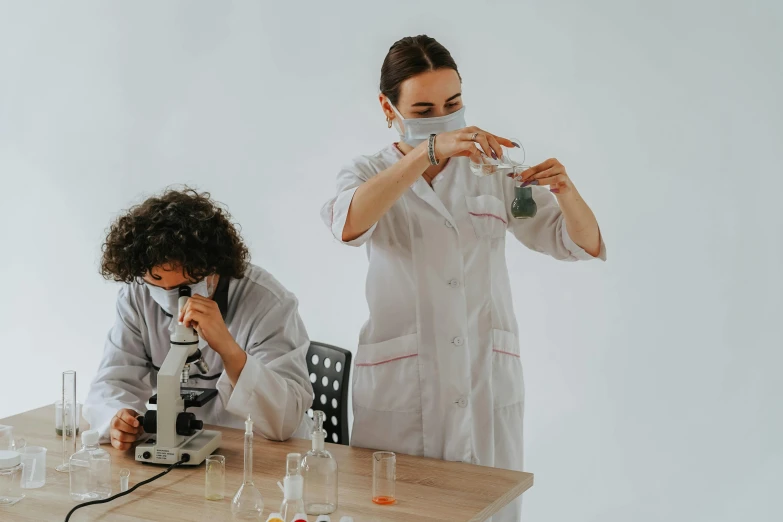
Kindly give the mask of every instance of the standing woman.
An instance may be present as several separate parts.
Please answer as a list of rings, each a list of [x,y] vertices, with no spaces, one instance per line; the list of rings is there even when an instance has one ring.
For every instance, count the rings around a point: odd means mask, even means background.
[[[493,157],[502,155],[501,146],[514,146],[510,141],[465,123],[460,76],[451,54],[432,37],[406,37],[392,45],[382,65],[379,98],[388,126],[397,128],[401,140],[371,155],[357,157],[337,174],[337,195],[323,207],[322,218],[338,240],[353,247],[367,243],[369,266],[366,293],[371,316],[360,333],[353,380],[353,445],[517,470],[522,470],[524,392],[517,324],[512,303],[504,249],[507,229],[526,247],[561,260],[606,259],[596,218],[579,194],[562,164],[553,158],[521,174],[532,187],[538,211],[533,219],[516,220],[509,214],[515,191],[514,180],[503,175],[476,177],[470,170],[468,156],[480,154],[476,144]],[[494,520],[518,520],[521,509],[520,499],[501,512]]]

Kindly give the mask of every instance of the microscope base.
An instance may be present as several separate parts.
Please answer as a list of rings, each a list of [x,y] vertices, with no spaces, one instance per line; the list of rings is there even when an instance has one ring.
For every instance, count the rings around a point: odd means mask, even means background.
[[[211,454],[219,448],[222,440],[222,435],[220,431],[202,430],[194,435],[185,439],[182,443],[175,447],[159,447],[153,438],[136,446],[135,451],[135,459],[140,462],[152,464],[170,465],[181,460],[184,455],[188,455],[189,460],[182,465],[195,466],[200,464]]]

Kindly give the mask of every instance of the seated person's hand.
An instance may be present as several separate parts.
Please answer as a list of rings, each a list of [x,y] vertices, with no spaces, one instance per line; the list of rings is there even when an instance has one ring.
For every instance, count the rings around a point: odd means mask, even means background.
[[[143,434],[143,429],[136,417],[138,413],[131,409],[124,408],[118,411],[112,419],[110,425],[110,437],[112,446],[117,449],[122,450],[127,450],[131,448],[133,443]]]

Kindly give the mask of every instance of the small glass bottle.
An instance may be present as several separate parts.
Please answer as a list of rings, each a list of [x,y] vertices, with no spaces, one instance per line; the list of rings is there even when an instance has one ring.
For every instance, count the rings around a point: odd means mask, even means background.
[[[315,426],[311,435],[312,443],[312,449],[306,453],[301,463],[301,471],[304,481],[304,502],[306,513],[310,515],[326,515],[334,512],[338,506],[338,466],[336,460],[330,452],[324,449],[324,441],[327,433],[323,428],[325,414],[321,411],[314,411]]]
[[[293,522],[299,518],[305,512],[303,500],[303,478],[300,472],[301,453],[290,453],[287,455],[286,468],[286,475],[282,486],[284,497],[280,510],[284,522]]]
[[[21,491],[20,485],[21,481],[23,466],[21,463],[21,456],[19,452],[8,450],[0,450],[0,507],[6,507],[11,506],[23,499],[25,495]]]
[[[511,214],[516,219],[526,219],[534,217],[537,211],[537,206],[533,197],[531,186],[523,187],[521,182],[517,181],[515,189],[515,198],[511,206]]]
[[[99,447],[99,431],[89,430],[81,433],[83,448],[71,456],[69,461],[70,469],[69,477],[70,481],[70,495],[73,500],[80,501],[85,501],[108,498],[111,494],[111,454]]]

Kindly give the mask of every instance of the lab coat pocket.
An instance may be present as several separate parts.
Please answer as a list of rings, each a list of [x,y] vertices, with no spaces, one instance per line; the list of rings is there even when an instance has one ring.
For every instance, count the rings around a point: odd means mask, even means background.
[[[421,412],[421,402],[419,380],[417,334],[411,334],[379,343],[359,346],[356,354],[353,385],[354,395],[354,404],[360,407],[377,411],[402,412]]]
[[[523,370],[519,352],[519,345],[517,336],[511,332],[494,329],[492,333],[492,376],[493,404],[495,409],[506,407],[524,402],[524,389]]]

